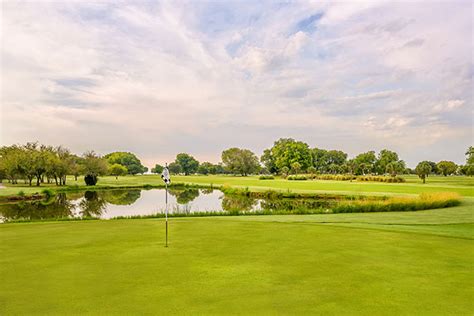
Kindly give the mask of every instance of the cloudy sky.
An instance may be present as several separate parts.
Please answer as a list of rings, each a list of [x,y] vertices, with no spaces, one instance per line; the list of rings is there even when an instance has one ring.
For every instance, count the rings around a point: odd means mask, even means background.
[[[133,151],[149,166],[171,160],[179,152],[189,152],[200,160],[219,161],[222,149],[235,146],[249,148],[259,155],[279,137],[292,137],[306,142],[313,147],[344,150],[351,155],[367,150],[394,149],[412,166],[424,159],[434,160],[449,159],[462,164],[466,148],[473,143],[473,8],[470,1],[423,2],[294,2],[214,1],[144,2],[31,2],[3,1],[1,13],[1,78],[0,145],[33,141],[55,145],[64,144],[77,154],[92,148],[102,154],[117,150]]]

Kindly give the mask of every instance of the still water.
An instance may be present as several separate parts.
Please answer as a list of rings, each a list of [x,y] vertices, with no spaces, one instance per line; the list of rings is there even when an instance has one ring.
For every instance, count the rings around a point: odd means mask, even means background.
[[[0,204],[0,222],[15,220],[29,220],[82,217],[92,217],[106,219],[123,216],[142,216],[165,213],[165,189],[143,190],[139,189],[129,190],[121,190],[90,191],[75,193],[61,193],[46,201],[34,201]],[[277,210],[282,209],[289,210],[297,208],[329,208],[335,201],[308,199],[256,199],[244,196],[226,195],[221,190],[187,188],[178,190],[172,188],[168,192],[168,201],[169,213],[222,212],[244,211],[249,212],[260,210]]]

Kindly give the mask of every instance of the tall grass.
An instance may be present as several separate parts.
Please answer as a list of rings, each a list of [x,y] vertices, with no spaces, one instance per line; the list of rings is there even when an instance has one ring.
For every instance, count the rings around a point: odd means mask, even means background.
[[[335,206],[332,210],[335,213],[348,213],[371,212],[391,212],[414,211],[450,207],[459,205],[461,202],[459,193],[441,192],[439,193],[423,193],[416,197],[391,197],[384,200],[359,200],[351,202],[352,203],[343,202]]]

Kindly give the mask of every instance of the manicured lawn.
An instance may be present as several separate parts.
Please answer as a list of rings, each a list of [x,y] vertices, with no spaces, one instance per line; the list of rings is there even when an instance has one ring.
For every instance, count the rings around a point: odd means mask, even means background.
[[[474,307],[472,209],[468,204],[457,208],[410,213],[271,216],[173,219],[171,223],[171,243],[169,249],[163,246],[164,224],[162,220],[124,220],[11,224],[0,225],[0,274],[2,278],[0,290],[0,315],[27,314],[183,314],[352,314],[366,315],[375,314],[393,315],[408,314],[471,315]],[[419,227],[412,232],[405,229],[411,226]]]
[[[427,184],[422,184],[420,180],[414,176],[405,176],[407,183],[391,183],[332,181],[323,180],[305,181],[290,181],[277,178],[274,180],[260,180],[255,176],[244,177],[224,176],[172,176],[173,183],[188,183],[206,185],[227,185],[237,187],[247,187],[252,190],[290,190],[294,192],[329,192],[347,194],[418,194],[422,192],[441,192],[445,191],[456,192],[464,196],[474,196],[474,177],[454,176],[450,177],[434,176],[429,177]],[[159,175],[140,175],[134,176],[119,177],[118,180],[113,177],[100,177],[98,187],[103,186],[142,186],[146,184],[157,185],[162,185],[163,183]],[[56,185],[50,185],[44,184],[40,187],[32,187],[22,184],[14,186],[4,183],[6,188],[0,189],[0,196],[15,195],[21,190],[27,194],[31,194],[35,192],[40,192],[45,188],[57,189]],[[85,188],[82,177],[77,182],[72,178],[68,179],[68,186],[78,185]]]

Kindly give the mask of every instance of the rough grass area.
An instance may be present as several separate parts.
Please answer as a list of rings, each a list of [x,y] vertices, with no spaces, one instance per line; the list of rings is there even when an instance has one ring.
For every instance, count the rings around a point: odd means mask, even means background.
[[[387,315],[415,314],[432,315],[471,315],[474,308],[472,267],[473,263],[472,204],[443,210],[402,213],[383,213],[286,216],[234,217],[173,219],[170,224],[170,248],[164,248],[164,222],[160,220],[93,221],[15,224],[0,225],[0,273],[2,277],[0,315],[128,314],[278,314]]]

